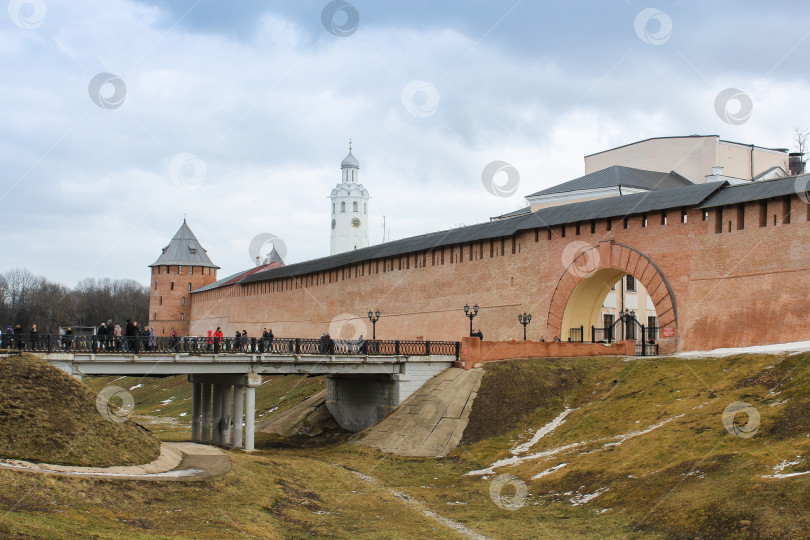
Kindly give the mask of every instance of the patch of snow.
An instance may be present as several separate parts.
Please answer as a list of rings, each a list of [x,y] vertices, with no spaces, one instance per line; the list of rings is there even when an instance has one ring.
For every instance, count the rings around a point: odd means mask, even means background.
[[[138,384],[129,388],[130,391],[138,388],[143,387],[143,384]]]
[[[777,406],[785,404],[790,400],[786,398],[786,399],[776,402],[769,404],[770,408],[771,407]]]
[[[165,405],[166,404],[171,403],[175,398],[175,396],[172,396],[172,397],[162,401],[160,402]]]
[[[576,409],[565,408],[559,415],[536,431],[532,438],[528,441],[522,444],[517,446],[511,450],[511,455],[517,455],[526,452],[542,438],[553,431],[563,423],[568,415]]]
[[[706,351],[690,351],[677,354],[674,356],[684,358],[718,357],[745,354],[767,354],[792,353],[810,352],[810,341],[802,341],[797,342],[734,348],[723,348]]]
[[[594,492],[590,494],[585,494],[573,496],[569,500],[573,506],[578,506],[586,504],[597,497],[604,493],[608,491],[608,487],[603,487]]]
[[[181,412],[179,416],[182,417],[187,416],[188,413],[187,412],[183,412],[182,414]]]
[[[799,455],[796,460],[792,461],[785,460],[773,467],[774,474],[770,475],[763,475],[762,478],[774,478],[779,479],[805,475],[810,474],[810,470],[790,473],[783,473],[784,470],[790,467],[800,464],[803,460],[803,456]]]
[[[561,463],[561,464],[554,466],[543,471],[531,477],[531,479],[537,479],[548,475],[553,473],[567,465],[567,463]]]

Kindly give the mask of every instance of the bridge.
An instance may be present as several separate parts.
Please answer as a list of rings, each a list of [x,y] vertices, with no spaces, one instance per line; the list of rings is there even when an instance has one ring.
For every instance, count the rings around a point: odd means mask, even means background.
[[[327,382],[326,406],[340,426],[351,431],[360,431],[384,418],[427,381],[458,361],[460,343],[454,342],[360,340],[336,340],[287,338],[270,341],[224,338],[218,341],[195,337],[173,338],[123,338],[46,336],[15,336],[14,348],[30,350],[74,377],[95,376],[142,376],[187,375],[192,387],[192,441],[226,445],[253,451],[255,443],[255,388],[262,384],[262,375],[298,374],[325,375]]]

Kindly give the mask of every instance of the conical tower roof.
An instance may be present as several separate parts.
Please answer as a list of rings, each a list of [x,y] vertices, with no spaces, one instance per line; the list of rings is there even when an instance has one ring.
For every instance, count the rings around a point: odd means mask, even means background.
[[[202,247],[184,219],[183,224],[166,247],[164,247],[160,256],[150,267],[162,265],[174,265],[197,266],[219,268],[210,259],[207,255],[206,250]]]

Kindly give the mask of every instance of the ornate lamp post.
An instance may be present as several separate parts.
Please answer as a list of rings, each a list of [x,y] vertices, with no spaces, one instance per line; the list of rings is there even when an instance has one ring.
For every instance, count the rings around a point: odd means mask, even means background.
[[[372,339],[376,339],[376,322],[379,320],[381,313],[379,310],[376,310],[375,314],[371,311],[368,312],[368,317],[371,322],[372,322],[373,328],[373,335]]]
[[[470,320],[470,331],[469,331],[471,338],[473,333],[473,327],[472,323],[473,319],[477,314],[479,310],[479,307],[476,303],[473,307],[471,312],[469,305],[465,303],[464,310],[465,314]]]
[[[529,323],[531,322],[532,316],[531,314],[526,314],[525,311],[522,315],[518,313],[518,318],[519,322],[523,325],[524,331],[524,340],[527,340],[526,332],[526,328]]]

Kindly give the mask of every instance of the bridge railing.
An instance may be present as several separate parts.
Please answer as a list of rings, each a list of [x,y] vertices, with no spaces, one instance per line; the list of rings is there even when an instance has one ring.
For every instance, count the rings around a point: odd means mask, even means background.
[[[295,338],[274,338],[270,340],[253,337],[234,337],[214,338],[185,336],[181,337],[119,336],[79,336],[57,335],[4,334],[0,338],[0,349],[12,349],[20,351],[54,352],[115,353],[150,354],[173,353],[208,354],[302,354],[325,355],[373,355],[392,356],[451,355],[459,358],[460,343],[448,341],[374,340],[358,340]]]

